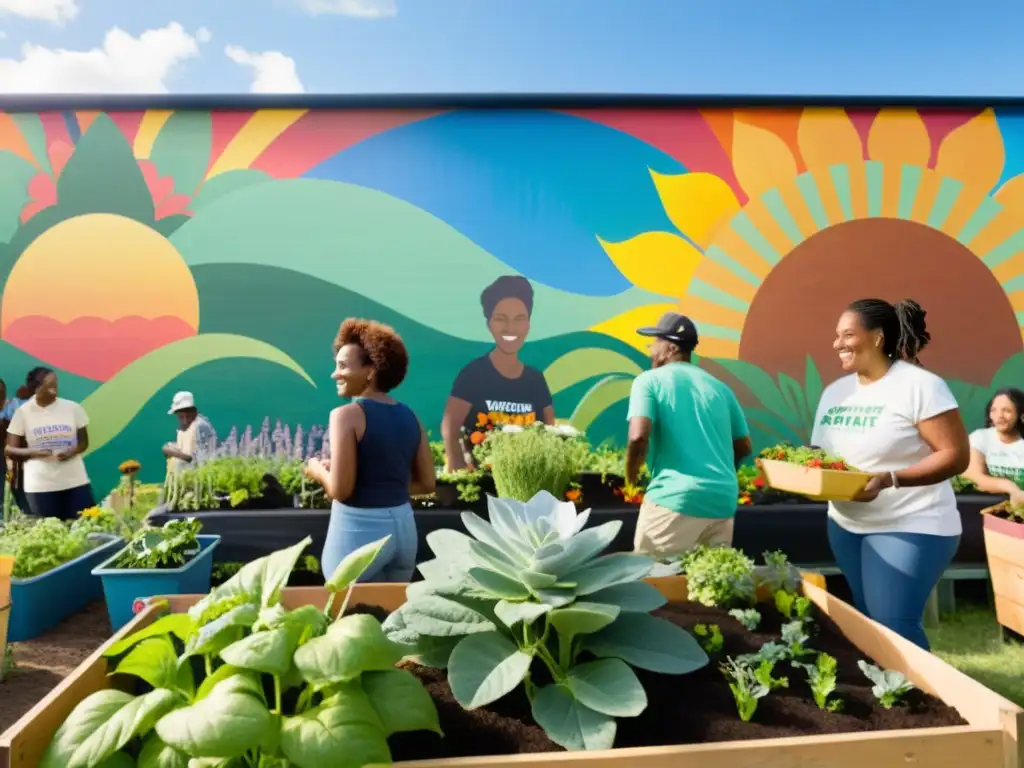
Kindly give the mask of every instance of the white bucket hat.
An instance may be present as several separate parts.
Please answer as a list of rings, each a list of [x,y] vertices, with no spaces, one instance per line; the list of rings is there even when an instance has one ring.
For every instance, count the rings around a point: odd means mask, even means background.
[[[182,410],[195,408],[195,403],[193,393],[186,391],[180,391],[175,394],[168,414],[172,415]]]

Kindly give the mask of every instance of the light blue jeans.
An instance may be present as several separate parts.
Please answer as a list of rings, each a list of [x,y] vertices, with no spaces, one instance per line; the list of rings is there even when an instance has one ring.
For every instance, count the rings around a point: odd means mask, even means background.
[[[408,503],[398,507],[388,508],[360,508],[350,507],[336,501],[332,505],[329,527],[320,563],[326,580],[347,555],[362,546],[390,535],[390,539],[375,560],[359,578],[360,582],[409,582],[414,574],[418,544],[418,538],[413,509]]]

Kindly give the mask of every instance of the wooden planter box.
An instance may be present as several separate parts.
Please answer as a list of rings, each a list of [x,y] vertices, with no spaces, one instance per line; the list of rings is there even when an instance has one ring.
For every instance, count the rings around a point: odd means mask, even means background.
[[[930,654],[869,619],[823,589],[820,574],[805,574],[803,590],[821,611],[831,617],[848,639],[878,665],[905,673],[915,685],[957,709],[969,726],[859,733],[689,745],[417,761],[396,763],[404,768],[686,768],[705,768],[710,765],[747,768],[828,766],[832,768],[905,768],[910,765],[931,768],[1022,768],[1017,734],[1024,728],[1024,711]],[[111,644],[154,621],[159,609],[150,607],[143,611],[0,737],[0,768],[34,768],[59,725],[82,699],[93,692],[112,685],[102,653]],[[405,601],[405,584],[365,584],[356,586],[351,603],[375,604],[390,611],[397,608]],[[326,591],[318,587],[285,588],[282,600],[287,608],[326,602]],[[686,600],[685,577],[664,577],[650,580],[671,601]],[[201,596],[170,596],[171,611],[185,612]]]
[[[998,621],[1003,626],[1024,636],[1024,525],[986,514],[983,517],[985,544]]]

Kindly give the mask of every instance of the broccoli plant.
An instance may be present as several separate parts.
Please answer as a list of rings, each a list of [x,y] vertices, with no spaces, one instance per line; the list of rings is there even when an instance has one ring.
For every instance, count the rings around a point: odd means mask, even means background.
[[[798,666],[804,669],[808,675],[808,682],[816,705],[821,709],[833,712],[842,711],[843,701],[837,698],[829,699],[830,695],[834,692],[837,684],[837,662],[835,658],[825,653],[820,653],[813,665],[794,661],[794,666]]]
[[[753,668],[736,660],[728,659],[719,667],[727,679],[735,700],[739,717],[745,722],[750,721],[756,711],[759,700],[768,694],[771,687],[759,680]]]
[[[761,615],[759,611],[753,608],[747,609],[733,609],[729,611],[729,615],[740,623],[749,631],[753,631],[757,629],[761,620]]]
[[[408,654],[427,666],[446,667],[452,692],[463,708],[472,709],[491,704],[523,683],[534,719],[552,740],[568,749],[604,749],[613,746],[617,717],[637,717],[647,706],[647,695],[631,667],[667,674],[685,674],[706,666],[709,658],[694,638],[678,626],[649,613],[667,602],[660,592],[642,580],[654,566],[649,557],[621,553],[601,555],[619,531],[622,522],[614,521],[583,530],[590,510],[578,514],[575,505],[541,491],[528,502],[488,497],[490,523],[467,511],[461,517],[470,536],[451,530],[434,531],[426,538],[435,558],[417,566],[425,580],[408,585],[406,603],[389,617],[383,626],[390,639],[405,646]],[[534,665],[542,665],[551,681],[539,685],[533,678]],[[581,662],[584,651],[597,659]]]
[[[724,638],[718,625],[696,624],[693,629],[694,635],[696,635],[700,644],[708,655],[720,652],[724,645]]]
[[[59,727],[41,760],[41,768],[111,768],[125,766],[183,768],[190,765],[317,768],[325,765],[355,767],[392,761],[386,738],[396,732],[440,729],[437,712],[429,694],[410,672],[394,668],[404,650],[386,637],[377,619],[366,614],[333,617],[330,606],[305,605],[289,611],[281,603],[281,592],[310,538],[297,545],[251,562],[184,613],[167,615],[107,648],[105,655],[116,662],[113,673],[138,677],[150,690],[137,696],[117,689],[104,689],[84,699]],[[387,537],[350,553],[326,582],[332,597],[344,592],[346,604],[353,585],[385,545]]]
[[[684,556],[682,563],[687,579],[689,598],[706,606],[727,608],[737,604],[749,606],[754,602],[756,592],[753,561],[739,550],[723,547],[708,547],[701,545]]]
[[[902,673],[891,670],[883,670],[860,659],[858,666],[863,673],[873,684],[872,693],[882,706],[887,709],[891,709],[904,696],[916,687]]]

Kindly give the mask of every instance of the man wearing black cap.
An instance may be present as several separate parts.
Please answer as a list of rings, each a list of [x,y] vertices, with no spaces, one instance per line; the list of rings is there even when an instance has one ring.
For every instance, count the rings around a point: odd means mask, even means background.
[[[697,545],[731,546],[738,491],[736,465],[752,451],[748,426],[738,401],[728,386],[690,361],[698,342],[697,329],[689,318],[673,312],[664,314],[656,326],[638,329],[638,334],[655,339],[650,346],[652,369],[639,376],[633,383],[628,411],[629,431],[626,464],[626,482],[635,486],[641,466],[646,459],[652,475],[638,516],[634,545],[637,553],[667,555],[686,552]]]

